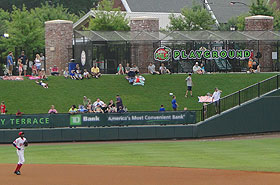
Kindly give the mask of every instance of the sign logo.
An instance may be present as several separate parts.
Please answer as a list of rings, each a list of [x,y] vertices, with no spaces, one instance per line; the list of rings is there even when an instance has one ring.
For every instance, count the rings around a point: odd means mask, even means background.
[[[82,66],[84,66],[86,62],[86,54],[84,50],[81,52],[81,62]]]
[[[81,125],[82,121],[81,120],[81,115],[71,115],[70,118],[70,125],[72,126],[76,126]]]
[[[169,48],[164,46],[156,49],[154,53],[154,59],[161,62],[168,61],[169,61],[171,57],[175,60],[188,60],[213,59],[249,59],[251,56],[253,51],[247,49],[243,50],[237,50],[233,49],[225,50],[226,49],[220,50],[209,50],[205,48],[202,48],[198,50],[192,50],[188,51],[184,50],[173,50],[173,51]]]
[[[161,62],[168,61],[170,58],[172,53],[170,48],[168,47],[163,46],[158,48],[157,48],[155,52],[154,53],[154,59]]]

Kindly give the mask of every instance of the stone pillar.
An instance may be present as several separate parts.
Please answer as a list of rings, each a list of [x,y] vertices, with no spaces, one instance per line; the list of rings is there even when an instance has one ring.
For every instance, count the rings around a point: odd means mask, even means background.
[[[158,18],[146,17],[135,17],[130,19],[130,27],[131,31],[151,31],[158,32],[159,30],[159,20]]]
[[[262,31],[273,30],[273,17],[269,16],[258,15],[256,16],[245,17],[245,30],[248,31]],[[253,46],[254,53],[255,57],[258,51],[262,54],[262,57],[258,59],[259,63],[261,67],[261,71],[266,72],[272,71],[273,62],[272,57],[272,53],[273,49],[272,48],[272,44],[264,41],[259,41],[259,49],[257,45]]]
[[[149,64],[149,63],[154,61],[153,56],[154,49],[154,45],[155,41],[149,41],[149,38],[153,37],[152,36],[146,35],[146,33],[140,33],[137,37],[136,39],[143,37],[143,40],[135,41],[131,42],[131,64],[135,64],[139,67],[140,73],[147,73],[147,68]],[[146,17],[138,17],[134,18],[131,18],[130,23],[131,32],[132,31],[136,31],[143,32],[141,31],[154,32],[158,32],[159,30],[159,20],[158,18]]]
[[[72,21],[60,20],[52,20],[54,21],[49,21],[45,22],[45,44],[46,66],[46,74],[50,74],[50,67],[57,65],[59,69],[59,71],[64,70],[68,63],[72,57],[73,53],[72,49],[73,41],[73,23]]]

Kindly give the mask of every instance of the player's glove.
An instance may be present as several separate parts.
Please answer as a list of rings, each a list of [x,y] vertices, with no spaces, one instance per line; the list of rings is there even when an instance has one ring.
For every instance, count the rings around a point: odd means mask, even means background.
[[[28,146],[28,142],[26,140],[24,143],[25,148],[26,147]]]

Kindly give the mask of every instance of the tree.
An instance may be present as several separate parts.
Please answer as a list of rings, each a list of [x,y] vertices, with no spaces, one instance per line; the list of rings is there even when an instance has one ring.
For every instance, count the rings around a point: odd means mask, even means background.
[[[26,7],[29,10],[33,9],[37,7],[40,7],[42,3],[49,2],[49,4],[54,5],[58,4],[62,5],[68,9],[68,11],[77,15],[80,15],[81,12],[87,12],[99,1],[97,0],[78,0],[80,1],[74,0],[1,0],[0,7],[1,8],[8,11],[13,11],[12,6],[14,5],[19,8],[22,9],[24,3]]]
[[[88,30],[105,31],[128,31],[131,29],[128,25],[129,21],[125,18],[126,14],[120,11],[120,8],[113,8],[113,6],[114,2],[109,0],[102,0],[99,4],[96,10],[95,8],[95,18],[91,18],[89,24]]]
[[[0,34],[3,35],[7,30],[7,26],[6,22],[10,20],[10,14],[9,12],[2,9],[0,9]]]
[[[203,8],[199,5],[194,4],[191,8],[184,7],[181,11],[182,16],[179,16],[177,17],[173,14],[169,17],[170,21],[170,26],[167,28],[170,30],[199,30],[203,29],[205,30],[212,29],[210,28],[214,25],[215,21],[207,10]]]
[[[44,28],[41,23],[39,19],[35,17],[27,10],[25,6],[23,6],[22,10],[17,8],[13,5],[13,10],[11,14],[11,17],[10,21],[6,21],[7,29],[8,35],[9,33],[9,38],[7,39],[1,39],[3,45],[4,44],[5,49],[13,51],[15,47],[20,47],[26,49],[24,50],[32,51],[39,48],[43,48],[44,46]]]
[[[55,20],[59,20],[57,19],[64,20],[70,20],[74,22],[76,22],[79,18],[78,16],[69,12],[67,8],[63,7],[63,5],[59,4],[53,4],[51,5],[47,2],[46,1],[44,5],[42,2],[41,6],[33,9],[31,9],[31,13],[32,13],[34,17],[38,18],[43,25],[46,21]]]
[[[255,2],[252,2],[252,6],[251,4],[249,13],[252,15],[261,15],[272,16],[274,11],[273,12],[273,8],[268,3],[263,0],[257,0],[255,4]]]

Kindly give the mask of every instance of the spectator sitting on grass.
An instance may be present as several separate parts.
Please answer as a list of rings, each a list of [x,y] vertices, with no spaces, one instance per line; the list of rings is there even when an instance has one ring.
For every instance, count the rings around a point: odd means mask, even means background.
[[[79,105],[78,110],[78,112],[83,113],[88,112],[88,111],[83,105]]]
[[[77,67],[75,72],[75,76],[77,80],[78,79],[82,80],[83,79],[80,68],[78,67]]]
[[[202,72],[200,66],[199,67],[198,63],[197,61],[193,67],[193,73],[198,74],[202,74]]]
[[[117,73],[115,74],[119,75],[123,75],[124,73],[124,69],[122,65],[123,64],[119,64],[118,68],[117,69]]]
[[[51,68],[51,75],[56,76],[60,75],[59,74],[59,71],[57,66],[55,64],[54,67]]]
[[[38,73],[37,72],[37,68],[35,64],[33,65],[32,66],[32,76],[36,76]]]
[[[68,112],[71,114],[73,114],[77,113],[78,110],[75,105],[72,105]]]
[[[48,88],[48,83],[44,83],[41,79],[40,83],[37,79],[35,82],[35,83],[43,87],[44,88]]]
[[[125,111],[122,106],[119,106],[118,114],[119,113],[125,113]]]
[[[102,102],[98,97],[97,99],[93,104],[94,107],[102,107],[104,104],[103,100]]]
[[[87,112],[92,113],[94,112],[92,108],[92,107],[91,103],[88,103],[87,106]]]
[[[135,75],[136,75],[132,68],[130,68],[130,70],[125,78],[129,81],[130,84],[134,84],[133,83],[135,79]]]
[[[44,80],[48,80],[48,78],[45,74],[45,71],[43,67],[42,69],[39,73],[39,75],[40,79]]]
[[[67,66],[63,72],[64,77],[67,79],[69,77],[69,73],[68,68]]]
[[[21,110],[18,109],[16,115],[17,116],[22,116],[23,114],[24,113],[19,111]]]
[[[70,77],[72,79],[76,80],[75,70],[71,70]]]
[[[86,70],[88,69],[84,69],[83,77],[87,79],[90,79],[90,75],[88,71]]]
[[[6,114],[6,107],[4,101],[2,101],[0,106],[0,110],[2,115]]]
[[[252,72],[255,73],[259,73],[260,71],[260,66],[259,65],[255,60],[252,65]]]
[[[100,106],[99,106],[97,107],[96,107],[94,112],[97,113],[104,113],[104,112]]]
[[[202,74],[205,74],[205,68],[202,62],[200,66]]]
[[[108,112],[113,113],[113,112],[117,112],[117,110],[113,100],[110,100],[108,106],[107,105],[108,109]]]
[[[49,109],[48,113],[51,114],[57,114],[58,113],[57,110],[56,110],[54,105],[51,105],[51,109]]]
[[[139,74],[139,68],[135,65],[137,64],[133,64],[133,65],[132,69],[131,67],[132,71],[134,71],[136,75]]]
[[[125,74],[129,74],[127,73],[129,72],[131,68],[129,63],[127,63],[125,69]]]
[[[154,75],[155,74],[159,74],[159,72],[155,70],[155,65],[151,62],[148,67],[148,73]]]
[[[161,63],[161,65],[159,69],[160,74],[170,74],[172,73],[168,70],[170,69],[167,69],[164,65],[164,63]]]
[[[161,105],[159,110],[160,112],[165,111],[164,105]]]
[[[96,64],[91,68],[91,73],[92,77],[98,79],[100,77],[101,77],[100,69],[98,68]]]

